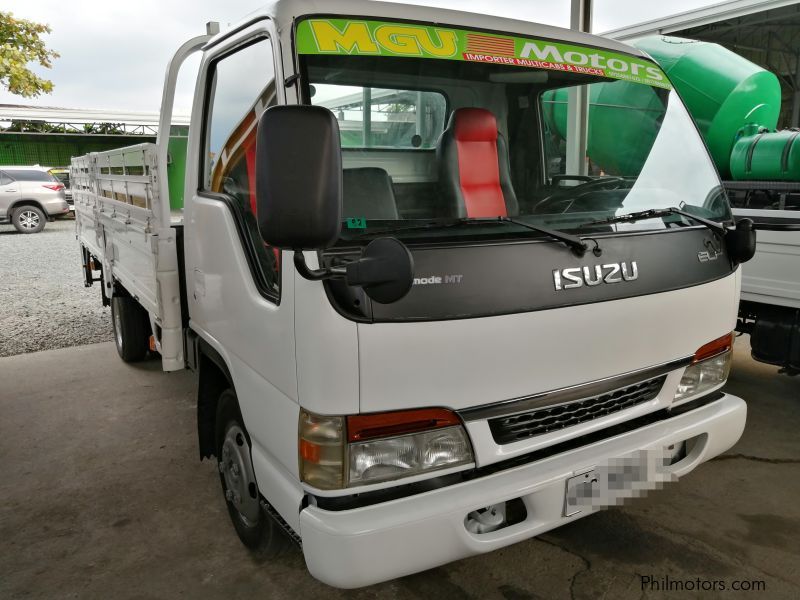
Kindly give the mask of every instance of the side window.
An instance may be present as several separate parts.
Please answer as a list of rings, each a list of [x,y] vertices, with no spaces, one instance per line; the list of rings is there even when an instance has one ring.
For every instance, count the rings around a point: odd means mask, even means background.
[[[225,56],[212,65],[210,95],[206,120],[206,135],[204,156],[203,187],[206,191],[223,193],[233,198],[243,218],[246,232],[255,251],[258,265],[268,292],[277,297],[280,289],[280,255],[278,250],[265,245],[259,234],[255,193],[256,137],[258,119],[265,109],[276,103],[274,66],[272,49],[268,39],[261,39]]]
[[[342,148],[356,148],[433,149],[444,128],[447,103],[445,96],[439,92],[391,89],[341,85],[326,83],[315,83],[311,85],[312,103],[329,108],[336,116],[340,127]]]
[[[6,185],[12,182],[13,180],[5,173],[1,171],[0,172],[0,185]]]

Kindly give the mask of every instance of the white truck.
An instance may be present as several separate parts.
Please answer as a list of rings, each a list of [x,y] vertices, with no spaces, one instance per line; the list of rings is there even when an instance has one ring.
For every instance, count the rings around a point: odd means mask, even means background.
[[[104,303],[111,305],[117,349],[124,361],[159,355],[165,372],[191,368],[198,376],[197,421],[200,457],[218,460],[222,491],[236,532],[247,547],[270,557],[292,540],[300,544],[311,574],[327,584],[348,589],[394,578],[530,538],[687,473],[732,446],[744,431],[746,404],[721,390],[729,373],[741,278],[739,264],[752,256],[756,239],[746,220],[735,226],[726,196],[694,124],[663,71],[643,54],[621,43],[545,25],[432,8],[359,0],[280,0],[223,33],[210,32],[181,46],[167,69],[158,142],[74,158],[71,176],[86,285],[100,281]],[[630,87],[649,107],[643,112],[608,104],[608,115],[622,116],[619,168],[586,174],[565,172],[566,150],[544,126],[543,110],[571,110],[550,92],[603,83]],[[202,51],[185,157],[170,154],[168,141],[176,76],[184,58]],[[660,123],[655,140],[637,136],[642,118]],[[183,194],[168,191],[178,176]]]
[[[757,252],[743,270],[740,315],[737,330],[750,334],[752,354],[756,360],[779,366],[780,372],[790,375],[800,375],[800,182],[727,182],[736,218],[747,218],[754,221],[758,230]]]

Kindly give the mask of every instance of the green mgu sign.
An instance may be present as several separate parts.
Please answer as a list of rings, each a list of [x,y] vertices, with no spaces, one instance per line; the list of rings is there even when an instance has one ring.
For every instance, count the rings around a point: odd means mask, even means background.
[[[403,23],[342,19],[311,19],[300,21],[297,30],[297,45],[299,54],[328,54],[426,58],[488,63],[587,74],[672,89],[664,72],[655,64],[629,55],[593,48],[543,40],[516,37],[465,30]]]

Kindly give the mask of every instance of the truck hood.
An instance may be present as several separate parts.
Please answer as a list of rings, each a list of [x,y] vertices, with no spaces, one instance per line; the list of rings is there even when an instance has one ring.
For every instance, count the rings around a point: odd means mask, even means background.
[[[634,297],[538,311],[487,317],[420,322],[359,323],[358,328],[360,411],[369,412],[441,405],[456,410],[515,398],[589,382],[690,356],[702,345],[733,330],[738,306],[738,270],[728,276],[703,284],[676,290]]]

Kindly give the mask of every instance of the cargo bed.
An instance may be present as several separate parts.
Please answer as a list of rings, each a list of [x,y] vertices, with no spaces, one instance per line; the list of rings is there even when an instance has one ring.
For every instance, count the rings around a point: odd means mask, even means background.
[[[87,286],[99,280],[103,287],[103,296],[107,301],[112,295],[127,294],[134,298],[148,313],[155,349],[161,354],[164,370],[175,370],[184,368],[182,333],[181,300],[177,243],[182,225],[182,210],[170,207],[167,182],[159,181],[160,171],[167,177],[167,170],[159,169],[158,145],[147,143],[114,150],[72,158],[71,170],[77,235],[84,259]]]

